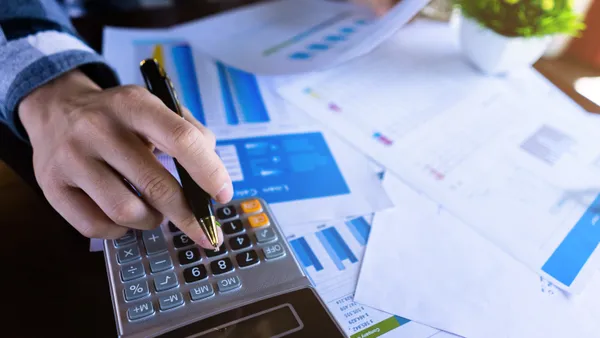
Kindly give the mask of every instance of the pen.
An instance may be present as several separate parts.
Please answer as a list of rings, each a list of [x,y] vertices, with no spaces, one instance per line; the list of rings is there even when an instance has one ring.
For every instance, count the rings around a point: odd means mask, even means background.
[[[174,157],[175,165],[180,178],[185,197],[194,215],[198,221],[203,231],[215,249],[218,250],[218,234],[217,227],[220,226],[213,213],[212,201],[211,196],[200,187]],[[151,58],[143,60],[140,64],[140,69],[147,88],[152,93],[158,97],[166,106],[181,117],[184,118],[174,89],[170,80],[164,70],[159,64],[157,60]]]

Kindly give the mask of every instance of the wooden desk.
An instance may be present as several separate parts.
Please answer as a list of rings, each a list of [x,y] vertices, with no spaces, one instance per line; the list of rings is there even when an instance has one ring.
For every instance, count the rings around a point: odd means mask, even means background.
[[[13,139],[0,139],[0,158],[10,162],[23,177],[32,184],[33,189],[0,162],[0,223],[7,234],[3,237],[4,242],[0,249],[3,265],[2,281],[3,303],[10,315],[3,318],[5,336],[34,337],[44,337],[56,334],[67,337],[114,337],[116,333],[102,253],[89,253],[88,248],[89,241],[80,235],[52,211],[35,185],[31,164],[31,148]],[[230,2],[227,6],[207,2],[178,0],[176,7],[163,10],[140,11],[133,13],[109,13],[75,19],[74,25],[95,50],[101,52],[102,29],[104,25],[135,27],[162,27],[190,20],[234,7]],[[589,111],[598,111],[597,107],[582,99],[555,70],[569,68],[557,67],[557,61],[542,60],[536,67]],[[254,1],[241,1],[247,3]]]

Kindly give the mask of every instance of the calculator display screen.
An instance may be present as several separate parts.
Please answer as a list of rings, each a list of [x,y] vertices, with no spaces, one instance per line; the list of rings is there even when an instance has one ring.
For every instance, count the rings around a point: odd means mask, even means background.
[[[296,331],[302,328],[302,324],[290,304],[286,304],[281,306],[263,311],[240,319],[198,334],[192,334],[186,338],[211,338],[234,337],[270,337],[282,335]]]
[[[248,304],[175,329],[158,336],[162,338],[235,338],[241,337],[248,338],[269,338],[276,337],[295,338],[314,337],[341,338],[345,336],[330,316],[312,288],[304,288]]]

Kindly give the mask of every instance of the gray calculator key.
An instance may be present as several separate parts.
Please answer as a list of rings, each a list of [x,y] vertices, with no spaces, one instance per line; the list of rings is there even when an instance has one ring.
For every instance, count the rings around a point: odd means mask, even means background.
[[[200,285],[191,289],[190,290],[190,294],[192,301],[196,301],[207,298],[213,295],[214,294],[214,290],[211,284],[207,283]]]
[[[154,284],[156,291],[162,291],[170,289],[176,287],[178,284],[177,276],[174,272],[170,272],[165,274],[157,275],[154,279]]]
[[[151,301],[146,301],[148,302],[141,303],[131,307],[127,310],[128,318],[131,320],[135,320],[143,318],[153,314],[154,310],[153,305]]]
[[[152,273],[156,273],[162,271],[164,271],[170,269],[173,265],[170,255],[168,253],[164,253],[162,254],[150,257],[149,260],[150,269]]]
[[[133,230],[129,230],[125,235],[118,239],[114,240],[114,245],[117,247],[121,247],[135,242],[137,238],[136,239],[136,234]]]
[[[278,242],[264,247],[263,249],[263,253],[264,253],[266,259],[273,259],[281,256],[285,254],[285,251],[283,245],[282,245]]]
[[[262,243],[269,242],[273,240],[277,239],[277,237],[274,231],[271,227],[266,227],[268,228],[261,229],[255,232],[256,238],[258,243]]]
[[[128,281],[142,277],[145,275],[144,267],[142,263],[143,262],[138,262],[131,264],[123,265],[121,269],[121,276],[123,281]]]
[[[123,263],[131,261],[139,258],[140,254],[139,249],[137,245],[132,245],[126,247],[120,248],[117,252],[117,257],[120,263]]]
[[[151,255],[167,251],[167,247],[165,238],[161,228],[159,227],[152,230],[147,230],[142,232],[142,237],[145,248],[148,255]]]
[[[179,292],[174,292],[176,293],[172,293],[162,296],[159,297],[159,305],[161,310],[168,310],[178,306],[183,305],[184,301],[182,294]]]
[[[218,288],[220,292],[226,292],[237,288],[241,286],[241,282],[238,276],[233,276],[225,278],[224,278],[218,281]]]
[[[142,280],[140,281],[132,282],[125,285],[124,294],[125,292],[125,300],[129,301],[144,297],[149,294],[148,284],[146,280]]]

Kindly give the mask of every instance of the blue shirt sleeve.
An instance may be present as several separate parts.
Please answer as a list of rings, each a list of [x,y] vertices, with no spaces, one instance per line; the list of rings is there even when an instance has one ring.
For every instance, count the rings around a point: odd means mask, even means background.
[[[55,0],[5,0],[0,8],[0,75],[0,123],[5,123],[21,139],[28,142],[28,137],[18,117],[17,109],[21,100],[36,88],[69,71],[78,68],[104,89],[119,84],[118,77],[114,70],[103,57],[90,48],[78,34],[72,25],[68,16],[60,5]]]

